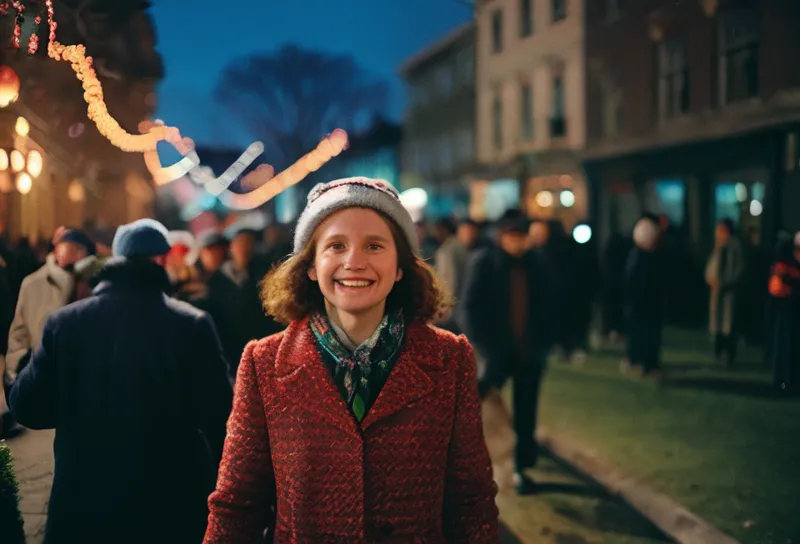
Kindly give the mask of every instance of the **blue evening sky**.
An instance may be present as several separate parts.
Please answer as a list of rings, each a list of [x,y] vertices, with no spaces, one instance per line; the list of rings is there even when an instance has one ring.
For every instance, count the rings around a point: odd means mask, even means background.
[[[271,51],[286,43],[338,53],[352,54],[363,68],[387,79],[392,84],[391,116],[399,120],[404,103],[403,90],[397,75],[398,66],[404,60],[472,17],[471,9],[455,0],[245,0],[222,2],[207,0],[159,0],[150,8],[155,20],[159,51],[164,57],[166,76],[159,89],[158,117],[201,144],[242,148],[253,140],[230,120],[224,106],[215,103],[212,94],[222,68],[233,58],[257,51]]]

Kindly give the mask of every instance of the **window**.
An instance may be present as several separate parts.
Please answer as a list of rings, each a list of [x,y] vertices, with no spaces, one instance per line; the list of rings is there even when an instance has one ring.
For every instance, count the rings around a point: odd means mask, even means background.
[[[673,118],[688,112],[690,99],[689,86],[689,74],[684,45],[682,42],[674,41],[660,44],[658,52],[658,65],[659,73],[658,88],[659,114],[661,119]]]
[[[755,97],[759,94],[759,21],[753,13],[748,11],[728,13],[720,19],[719,39],[720,63],[720,83],[721,103],[726,104]]]
[[[492,12],[492,52],[497,53],[501,52],[503,47],[503,18],[501,10],[496,10]]]
[[[563,76],[558,75],[553,78],[552,114],[550,122],[550,129],[551,137],[562,137],[566,134],[564,90]]]
[[[460,83],[467,85],[472,85],[474,82],[474,47],[471,45],[466,47],[458,53],[458,58],[457,62],[458,66],[458,79]]]
[[[533,125],[534,121],[533,116],[533,104],[532,89],[530,83],[522,83],[520,90],[520,110],[521,116],[520,135],[524,141],[530,141],[533,137]]]
[[[520,12],[519,16],[520,24],[520,37],[527,37],[532,35],[534,26],[533,17],[532,0],[520,0]]]
[[[602,88],[602,102],[603,106],[602,113],[602,136],[605,138],[613,138],[618,135],[622,124],[622,92],[620,88],[608,84]]]
[[[440,94],[444,96],[447,96],[451,94],[453,90],[453,76],[452,71],[449,66],[442,66],[437,69],[435,74],[436,82],[436,86]]]
[[[566,4],[567,0],[551,0],[552,4],[552,21],[555,22],[560,21],[566,18]]]
[[[496,150],[502,150],[502,101],[500,97],[496,96],[493,102],[492,112],[493,122],[493,145]]]

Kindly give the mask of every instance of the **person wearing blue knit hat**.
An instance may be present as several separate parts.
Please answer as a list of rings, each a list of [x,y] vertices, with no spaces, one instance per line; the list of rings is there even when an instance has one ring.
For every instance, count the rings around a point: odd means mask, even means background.
[[[55,469],[45,532],[47,542],[101,542],[109,539],[121,543],[188,544],[202,541],[208,518],[207,498],[214,485],[232,400],[229,371],[214,323],[208,314],[167,295],[170,284],[164,265],[169,247],[164,226],[147,218],[120,227],[113,240],[113,256],[99,273],[93,295],[53,312],[45,322],[41,340],[25,370],[20,373],[9,395],[10,408],[20,424],[33,429],[55,428]]]

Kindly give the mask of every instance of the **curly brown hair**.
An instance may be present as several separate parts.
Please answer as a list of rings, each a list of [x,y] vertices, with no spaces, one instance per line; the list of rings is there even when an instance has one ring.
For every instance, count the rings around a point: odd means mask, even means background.
[[[400,228],[384,214],[376,211],[389,226],[397,248],[399,268],[403,270],[403,277],[394,286],[387,298],[387,309],[391,311],[402,308],[406,322],[419,321],[425,323],[438,320],[452,308],[453,297],[443,289],[433,269],[420,258],[414,254]],[[301,319],[314,312],[324,310],[324,298],[317,283],[308,278],[308,270],[313,264],[316,251],[317,235],[315,231],[310,242],[302,252],[289,257],[269,272],[261,283],[261,299],[265,312],[279,322],[284,324]]]

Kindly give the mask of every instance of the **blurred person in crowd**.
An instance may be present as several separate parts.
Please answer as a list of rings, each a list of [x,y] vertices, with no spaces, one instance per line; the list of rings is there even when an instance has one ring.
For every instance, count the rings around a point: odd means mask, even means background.
[[[238,326],[239,314],[239,290],[232,280],[222,272],[221,268],[227,257],[228,241],[221,232],[212,229],[199,234],[197,244],[199,249],[200,277],[205,287],[203,291],[195,294],[190,300],[193,305],[207,312],[212,318],[215,324],[233,376],[244,347],[247,341]]]
[[[172,285],[172,295],[181,300],[187,301],[201,293],[204,289],[204,285],[200,278],[196,267],[199,251],[195,237],[188,231],[169,231],[167,237],[171,247],[166,259],[165,269]]]
[[[265,228],[263,239],[264,243],[263,252],[263,258],[267,267],[270,268],[282,260],[291,253],[291,243],[287,235],[286,228],[282,223],[273,222]]]
[[[171,284],[164,268],[170,248],[163,225],[152,220],[140,220],[119,228],[113,243],[114,257],[102,269],[94,296],[54,311],[45,321],[42,336],[26,369],[21,372],[9,396],[13,413],[23,425],[35,429],[55,429],[55,468],[46,524],[46,542],[54,544],[78,542],[151,543],[197,543],[203,538],[207,519],[206,498],[213,487],[232,398],[226,363],[211,319],[201,311],[165,295]]]
[[[547,283],[552,292],[553,299],[560,302],[551,309],[550,319],[552,323],[553,343],[553,357],[557,359],[563,358],[578,363],[584,362],[586,356],[585,349],[587,331],[583,330],[585,322],[588,328],[587,312],[590,316],[591,301],[586,299],[585,286],[581,284],[585,271],[579,269],[574,242],[566,232],[561,221],[534,219],[528,230],[528,245],[543,263],[547,276]]]
[[[424,218],[415,223],[416,230],[423,257],[427,262],[433,266],[435,263],[435,253],[439,246],[439,243],[435,237],[430,234],[428,222]]]
[[[19,362],[25,354],[39,344],[45,320],[51,312],[77,299],[74,269],[76,263],[87,257],[95,255],[95,244],[83,231],[72,229],[60,229],[53,240],[54,250],[47,257],[45,265],[25,278],[22,283],[14,316],[9,332],[6,368],[8,378],[12,381],[20,369]]]
[[[211,513],[205,542],[253,542],[266,530],[271,541],[338,542],[443,542],[495,543],[499,541],[496,490],[482,430],[474,354],[467,340],[429,325],[445,297],[431,268],[422,261],[414,225],[396,190],[384,180],[350,178],[316,186],[310,193],[296,229],[292,256],[268,274],[261,292],[267,312],[289,326],[284,332],[248,344],[239,367],[235,398],[216,491],[209,498]]]
[[[551,344],[551,334],[548,325],[552,313],[550,276],[539,255],[529,252],[527,220],[519,210],[510,208],[498,222],[499,233],[496,246],[479,250],[472,255],[467,266],[459,309],[459,324],[475,348],[481,361],[482,371],[479,386],[481,397],[489,402],[497,402],[499,392],[510,377],[513,383],[513,422],[517,440],[514,462],[515,466],[514,483],[518,493],[524,495],[535,493],[535,482],[524,472],[537,464],[539,450],[534,435],[536,426],[539,394],[548,350]]]
[[[772,267],[768,288],[770,297],[771,317],[768,329],[768,351],[773,371],[773,382],[783,392],[793,395],[800,394],[800,231],[792,239],[781,242],[777,257]]]
[[[627,332],[627,359],[623,362],[622,370],[657,378],[661,378],[661,348],[666,290],[663,257],[659,247],[661,234],[658,218],[649,214],[644,214],[635,225],[633,235],[634,245],[628,257],[625,273],[625,305],[624,310]]]
[[[718,362],[729,368],[734,363],[737,349],[741,299],[740,292],[744,281],[746,269],[746,258],[742,244],[736,235],[734,223],[728,218],[717,223],[715,234],[715,246],[707,262],[705,278],[710,290],[709,319],[709,329],[714,341],[714,354]]]
[[[279,331],[281,327],[271,318],[265,315],[259,296],[259,285],[269,268],[267,264],[255,252],[255,246],[257,233],[248,227],[239,227],[235,225],[231,228],[229,249],[230,259],[223,264],[221,268],[222,273],[235,284],[238,290],[237,302],[238,306],[237,313],[238,317],[236,326],[241,333],[241,345],[237,348],[240,353],[247,341],[260,338]]]

